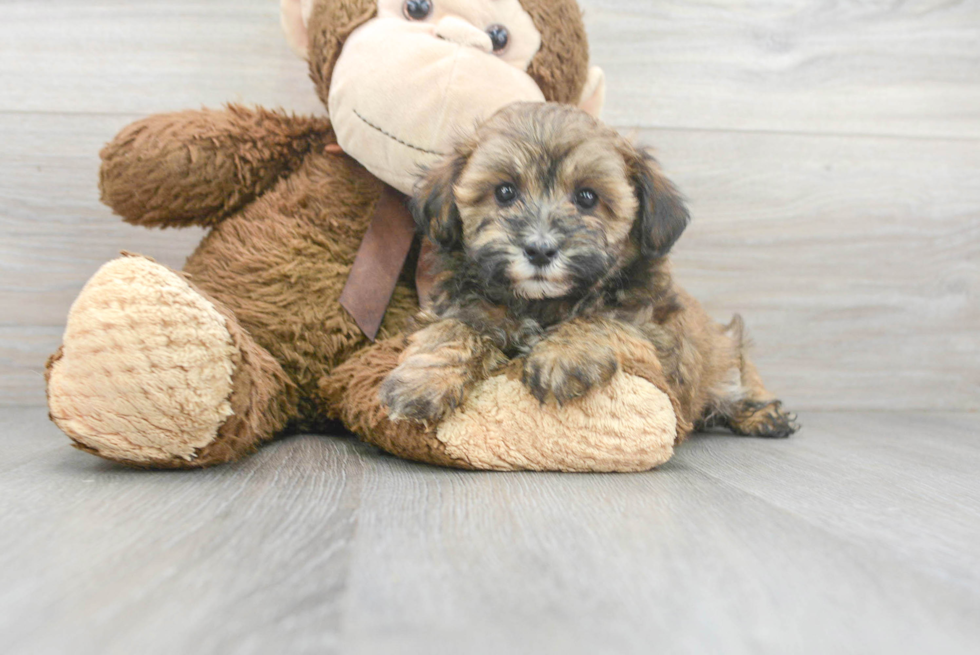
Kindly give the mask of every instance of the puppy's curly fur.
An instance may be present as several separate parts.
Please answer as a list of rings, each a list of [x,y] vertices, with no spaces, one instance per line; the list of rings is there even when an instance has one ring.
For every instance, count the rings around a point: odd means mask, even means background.
[[[652,158],[580,110],[557,104],[520,104],[501,111],[458,146],[454,154],[424,177],[412,205],[419,229],[437,245],[437,280],[432,308],[422,315],[398,366],[383,383],[381,397],[393,419],[438,422],[463,402],[469,389],[516,357],[523,357],[523,382],[541,402],[567,403],[608,382],[626,362],[659,362],[687,424],[724,425],[736,433],[767,437],[787,437],[798,428],[794,417],[766,390],[746,354],[740,318],[725,327],[711,321],[697,301],[673,284],[667,255],[690,221],[688,211],[674,186],[662,176]]]

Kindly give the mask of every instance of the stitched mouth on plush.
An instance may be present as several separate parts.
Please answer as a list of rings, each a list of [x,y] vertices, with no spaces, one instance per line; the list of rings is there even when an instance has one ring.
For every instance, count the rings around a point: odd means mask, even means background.
[[[363,25],[351,34],[334,68],[328,105],[331,121],[341,148],[382,180],[406,194],[411,194],[420,174],[451,150],[451,145],[496,111],[516,101],[543,102],[544,96],[533,79],[524,70],[477,48],[434,37],[430,28],[394,18],[379,17]],[[399,57],[383,56],[395,52],[405,54]]]

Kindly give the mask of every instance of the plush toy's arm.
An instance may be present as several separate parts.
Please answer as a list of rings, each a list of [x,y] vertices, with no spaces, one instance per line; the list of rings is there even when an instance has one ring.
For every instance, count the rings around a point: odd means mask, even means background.
[[[128,222],[149,227],[183,227],[193,225],[212,226],[251,201],[301,164],[307,152],[336,142],[327,118],[295,117],[282,112],[230,105],[224,110],[187,111],[154,116],[131,124],[103,149],[100,186],[103,201]]]

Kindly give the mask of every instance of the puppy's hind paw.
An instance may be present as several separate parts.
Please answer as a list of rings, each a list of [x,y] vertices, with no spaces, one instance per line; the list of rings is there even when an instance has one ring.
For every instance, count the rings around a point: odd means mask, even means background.
[[[745,401],[739,405],[733,417],[729,419],[728,425],[732,432],[739,435],[766,438],[787,438],[802,429],[795,413],[783,411],[781,401],[774,400],[769,402]]]

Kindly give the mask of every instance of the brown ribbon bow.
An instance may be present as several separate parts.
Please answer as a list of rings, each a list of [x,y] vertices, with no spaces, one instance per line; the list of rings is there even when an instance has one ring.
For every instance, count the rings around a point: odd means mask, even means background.
[[[375,340],[386,311],[411,248],[415,233],[415,224],[407,205],[407,196],[386,185],[376,206],[372,220],[360,246],[340,299],[341,306],[348,311],[358,326],[371,341]],[[428,266],[423,263],[428,257],[421,256],[416,275],[416,284],[421,303],[425,305],[432,282]],[[423,245],[423,251],[432,246],[426,241]]]

